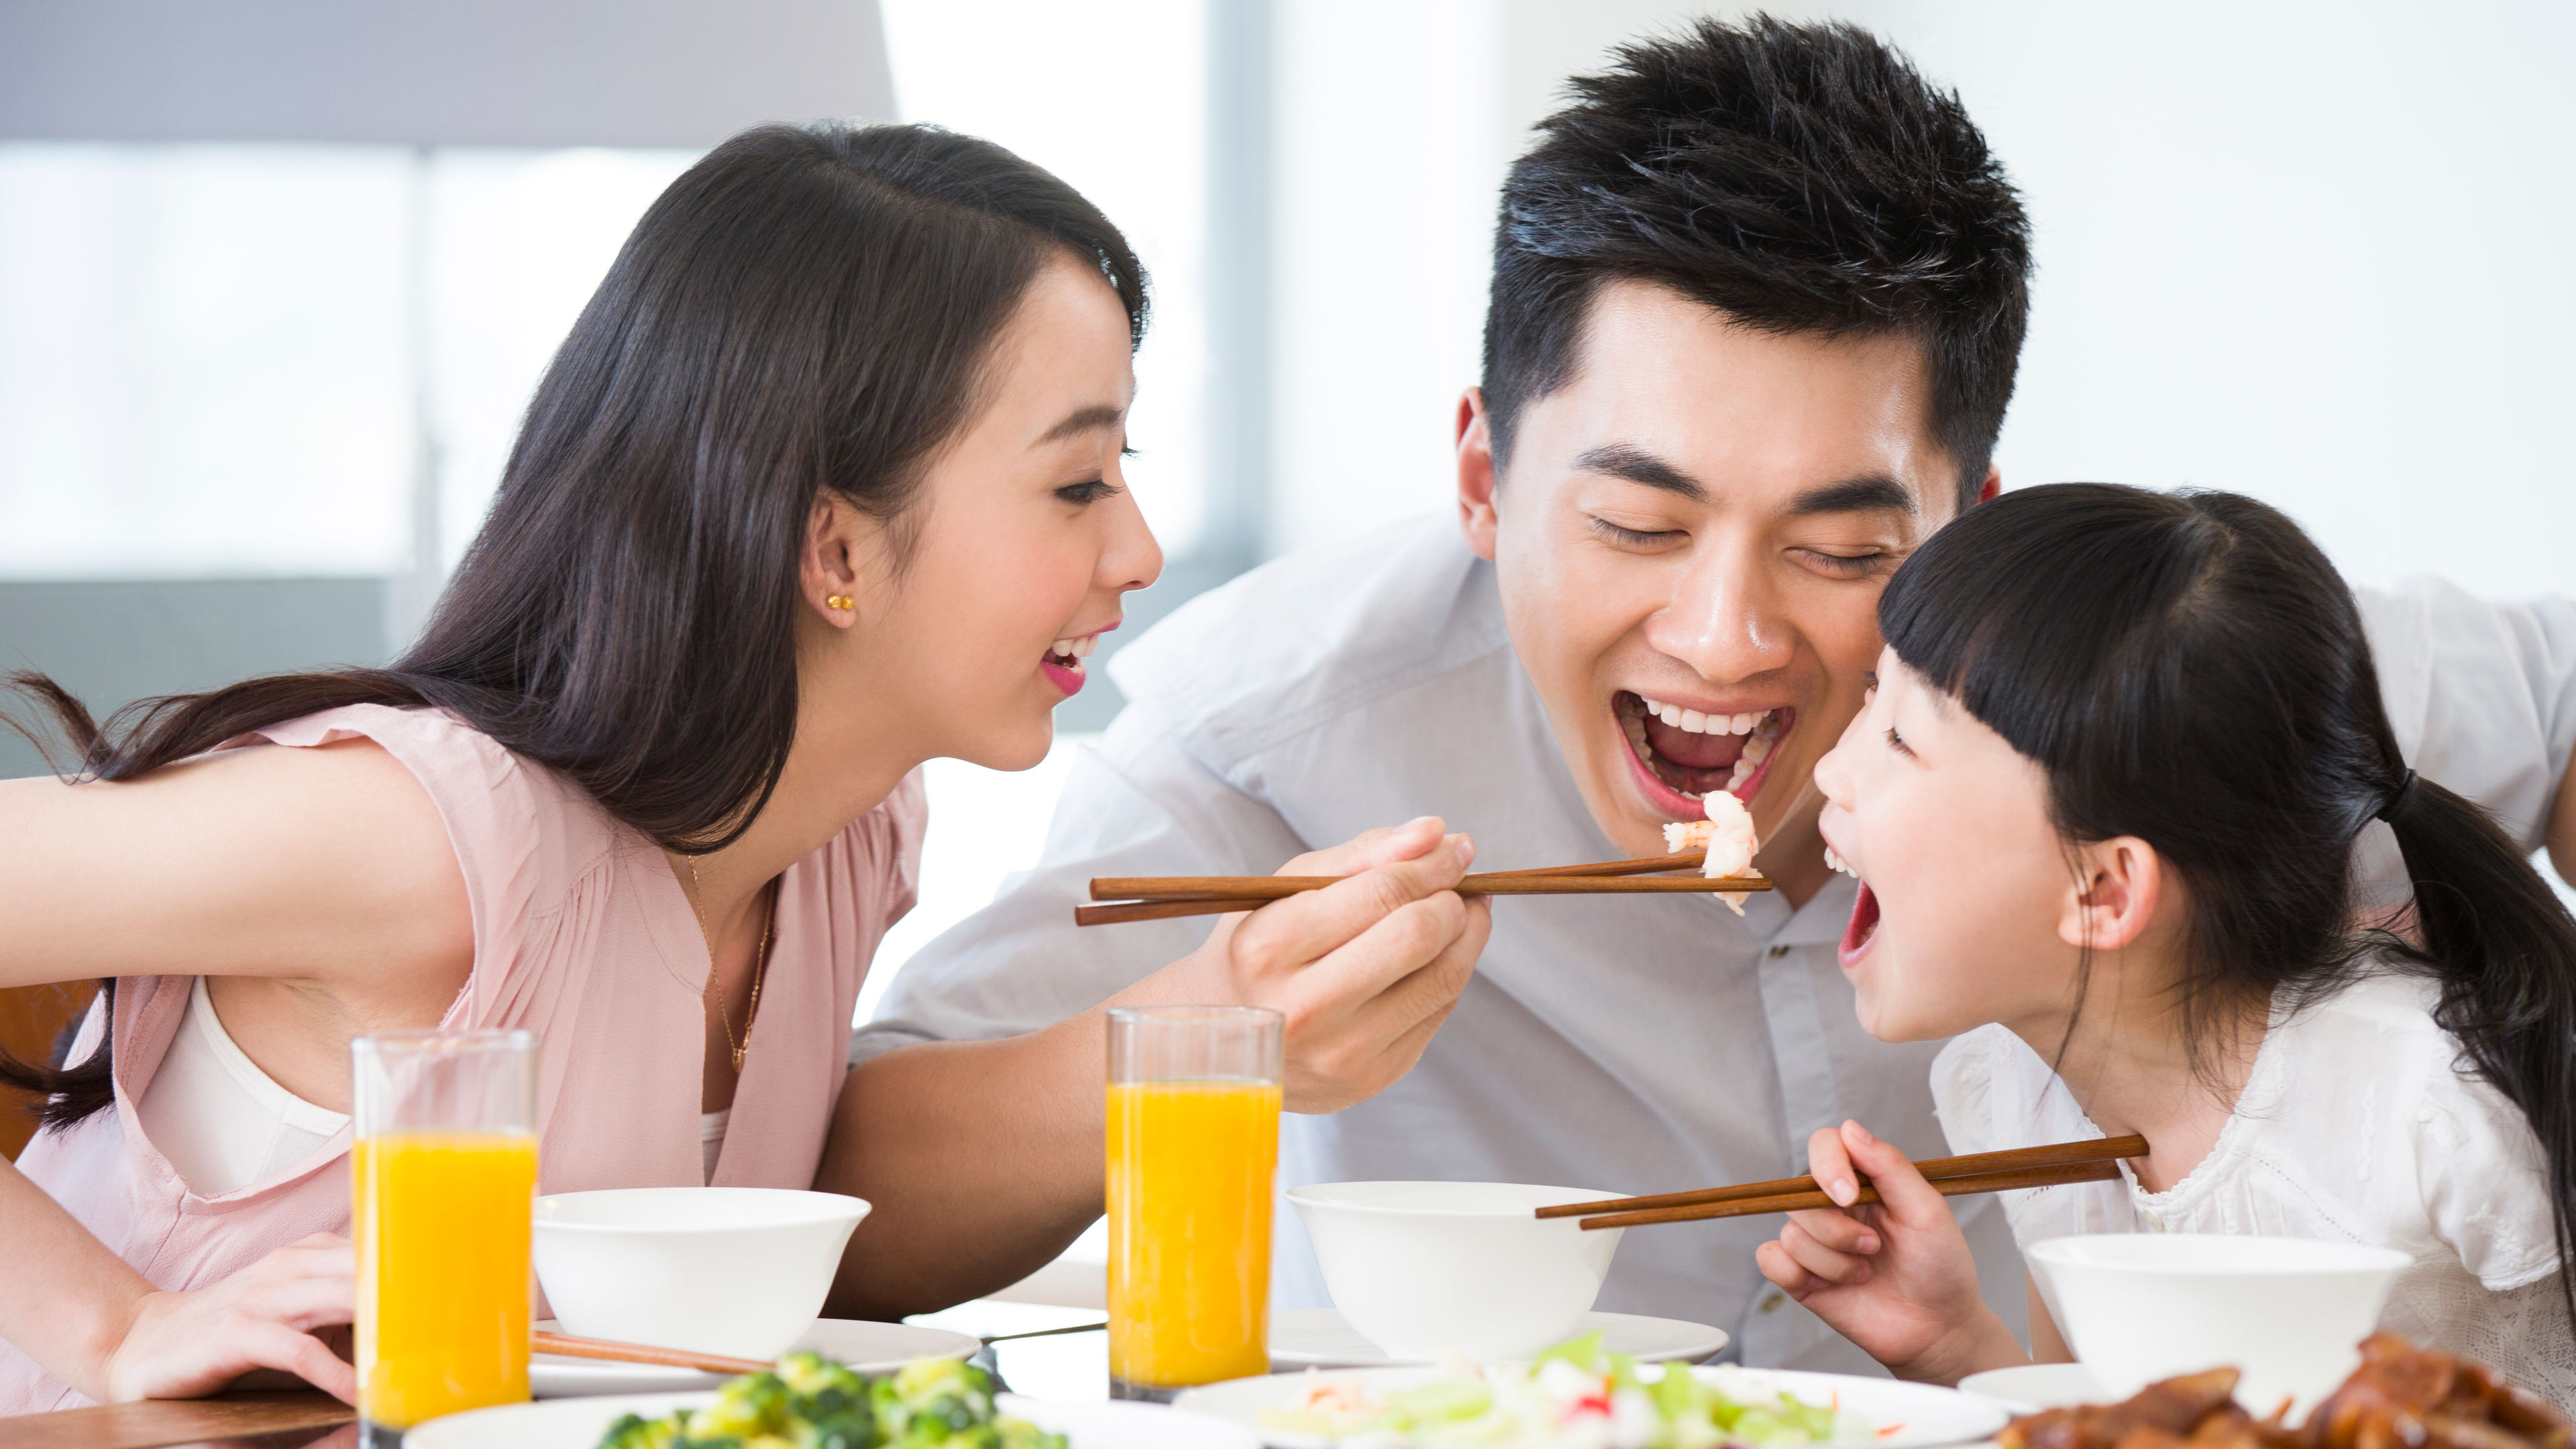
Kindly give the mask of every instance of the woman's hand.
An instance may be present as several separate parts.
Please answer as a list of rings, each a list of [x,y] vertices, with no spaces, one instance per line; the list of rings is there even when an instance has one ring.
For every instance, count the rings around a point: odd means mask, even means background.
[[[1849,1120],[1838,1129],[1820,1129],[1810,1138],[1810,1170],[1820,1187],[1842,1207],[1792,1213],[1778,1240],[1760,1246],[1756,1260],[1766,1277],[1902,1378],[1951,1384],[1968,1373],[2029,1362],[2018,1342],[1980,1296],[1976,1263],[1947,1205],[1902,1153]],[[1853,1206],[1863,1173],[1883,1198],[1880,1204]]]
[[[1439,818],[1426,817],[1290,860],[1279,874],[1347,877],[1331,887],[1294,896],[1222,921],[1195,959],[1193,970],[1221,972],[1228,1001],[1279,1010],[1285,1018],[1285,1106],[1309,1114],[1335,1111],[1376,1095],[1411,1069],[1471,978],[1492,923],[1487,901],[1462,898],[1452,889],[1474,861],[1474,844],[1464,835],[1445,835]]]
[[[349,1239],[320,1233],[273,1252],[240,1272],[196,1292],[152,1292],[138,1300],[131,1324],[104,1364],[104,1400],[116,1402],[153,1398],[190,1398],[217,1392],[249,1373],[264,1369],[289,1373],[346,1402],[355,1402],[354,1368],[327,1348],[314,1331],[352,1323],[355,1259]]]

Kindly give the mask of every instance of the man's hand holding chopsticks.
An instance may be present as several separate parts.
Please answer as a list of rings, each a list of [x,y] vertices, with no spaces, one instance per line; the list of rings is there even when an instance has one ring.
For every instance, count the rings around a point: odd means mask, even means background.
[[[1474,862],[1474,846],[1466,836],[1445,834],[1440,818],[1426,817],[1290,860],[1279,874],[1347,877],[1332,886],[1276,901],[1254,912],[1225,916],[1194,959],[1195,970],[1165,974],[1196,977],[1222,989],[1225,1001],[1280,1010],[1285,1018],[1285,1106],[1293,1112],[1332,1112],[1375,1095],[1411,1069],[1469,981],[1490,929],[1489,902],[1463,899],[1452,889]]]

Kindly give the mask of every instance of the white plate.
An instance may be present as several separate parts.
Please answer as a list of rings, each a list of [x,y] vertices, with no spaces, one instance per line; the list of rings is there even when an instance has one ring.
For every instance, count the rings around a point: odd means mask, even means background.
[[[594,1449],[609,1425],[628,1412],[657,1418],[683,1407],[699,1407],[713,1400],[710,1392],[591,1397],[488,1408],[428,1421],[404,1433],[404,1449]],[[1060,1402],[1028,1399],[1006,1393],[997,1400],[1002,1412],[1068,1436],[1072,1449],[1259,1449],[1259,1435],[1249,1429],[1156,1405],[1130,1402]]]
[[[1275,1368],[1381,1367],[1423,1360],[1394,1360],[1353,1329],[1337,1309],[1281,1310],[1273,1314],[1268,1353]],[[1604,1333],[1604,1348],[1644,1362],[1701,1361],[1721,1351],[1729,1341],[1728,1333],[1711,1326],[1648,1316],[1592,1312],[1585,1315],[1568,1337],[1599,1330]]]
[[[2009,1420],[2009,1412],[1993,1401],[1946,1388],[1852,1375],[1758,1369],[1737,1371],[1766,1389],[1786,1392],[1808,1404],[1834,1404],[1859,1414],[1883,1431],[1870,1449],[1918,1449],[1986,1440]],[[1431,1382],[1444,1376],[1440,1370],[1415,1366],[1302,1372],[1236,1380],[1187,1391],[1175,1399],[1175,1408],[1259,1428],[1263,1411],[1296,1408],[1304,1399],[1312,1378],[1354,1384],[1379,1394]],[[1325,1437],[1268,1430],[1261,1441],[1273,1449],[1333,1449],[1334,1441]],[[1695,1369],[1705,1378],[1718,1371]]]
[[[966,1359],[981,1349],[980,1339],[953,1331],[897,1323],[820,1319],[789,1350],[811,1349],[864,1374],[890,1373],[915,1357]],[[635,1394],[713,1389],[726,1376],[686,1369],[541,1354],[530,1355],[531,1394],[540,1399],[612,1394]],[[540,1331],[562,1331],[554,1320],[539,1320],[532,1326]]]
[[[2111,1402],[2089,1370],[2079,1363],[2054,1363],[2025,1365],[1977,1373],[1963,1378],[1958,1386],[1962,1391],[1993,1399],[2021,1414],[2045,1409]]]

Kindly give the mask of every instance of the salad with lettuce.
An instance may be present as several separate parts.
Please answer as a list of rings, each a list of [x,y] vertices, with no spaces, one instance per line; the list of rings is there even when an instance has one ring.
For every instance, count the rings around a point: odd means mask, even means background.
[[[983,1370],[955,1360],[919,1359],[888,1376],[871,1380],[808,1351],[782,1357],[771,1371],[744,1375],[724,1383],[712,1405],[649,1420],[629,1413],[610,1426],[598,1449],[1065,1449],[1066,1439],[996,1413],[992,1377]]]
[[[1265,1429],[1326,1439],[1345,1449],[1738,1449],[1800,1449],[1804,1446],[1873,1444],[1879,1435],[1865,1418],[1836,1407],[1817,1407],[1769,1389],[1741,1370],[1721,1367],[1704,1377],[1679,1364],[1640,1370],[1636,1360],[1606,1351],[1597,1331],[1552,1348],[1528,1365],[1456,1366],[1446,1378],[1378,1396],[1314,1370],[1303,1405],[1262,1414]]]

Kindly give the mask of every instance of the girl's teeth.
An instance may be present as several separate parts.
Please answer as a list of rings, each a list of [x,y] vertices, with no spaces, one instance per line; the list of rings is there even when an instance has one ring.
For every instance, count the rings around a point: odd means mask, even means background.
[[[1683,710],[1680,714],[1679,727],[1690,732],[1702,733],[1709,732],[1707,717],[1696,711]]]
[[[1859,879],[1858,872],[1842,859],[1832,847],[1826,846],[1824,850],[1825,863],[1834,871]]]

